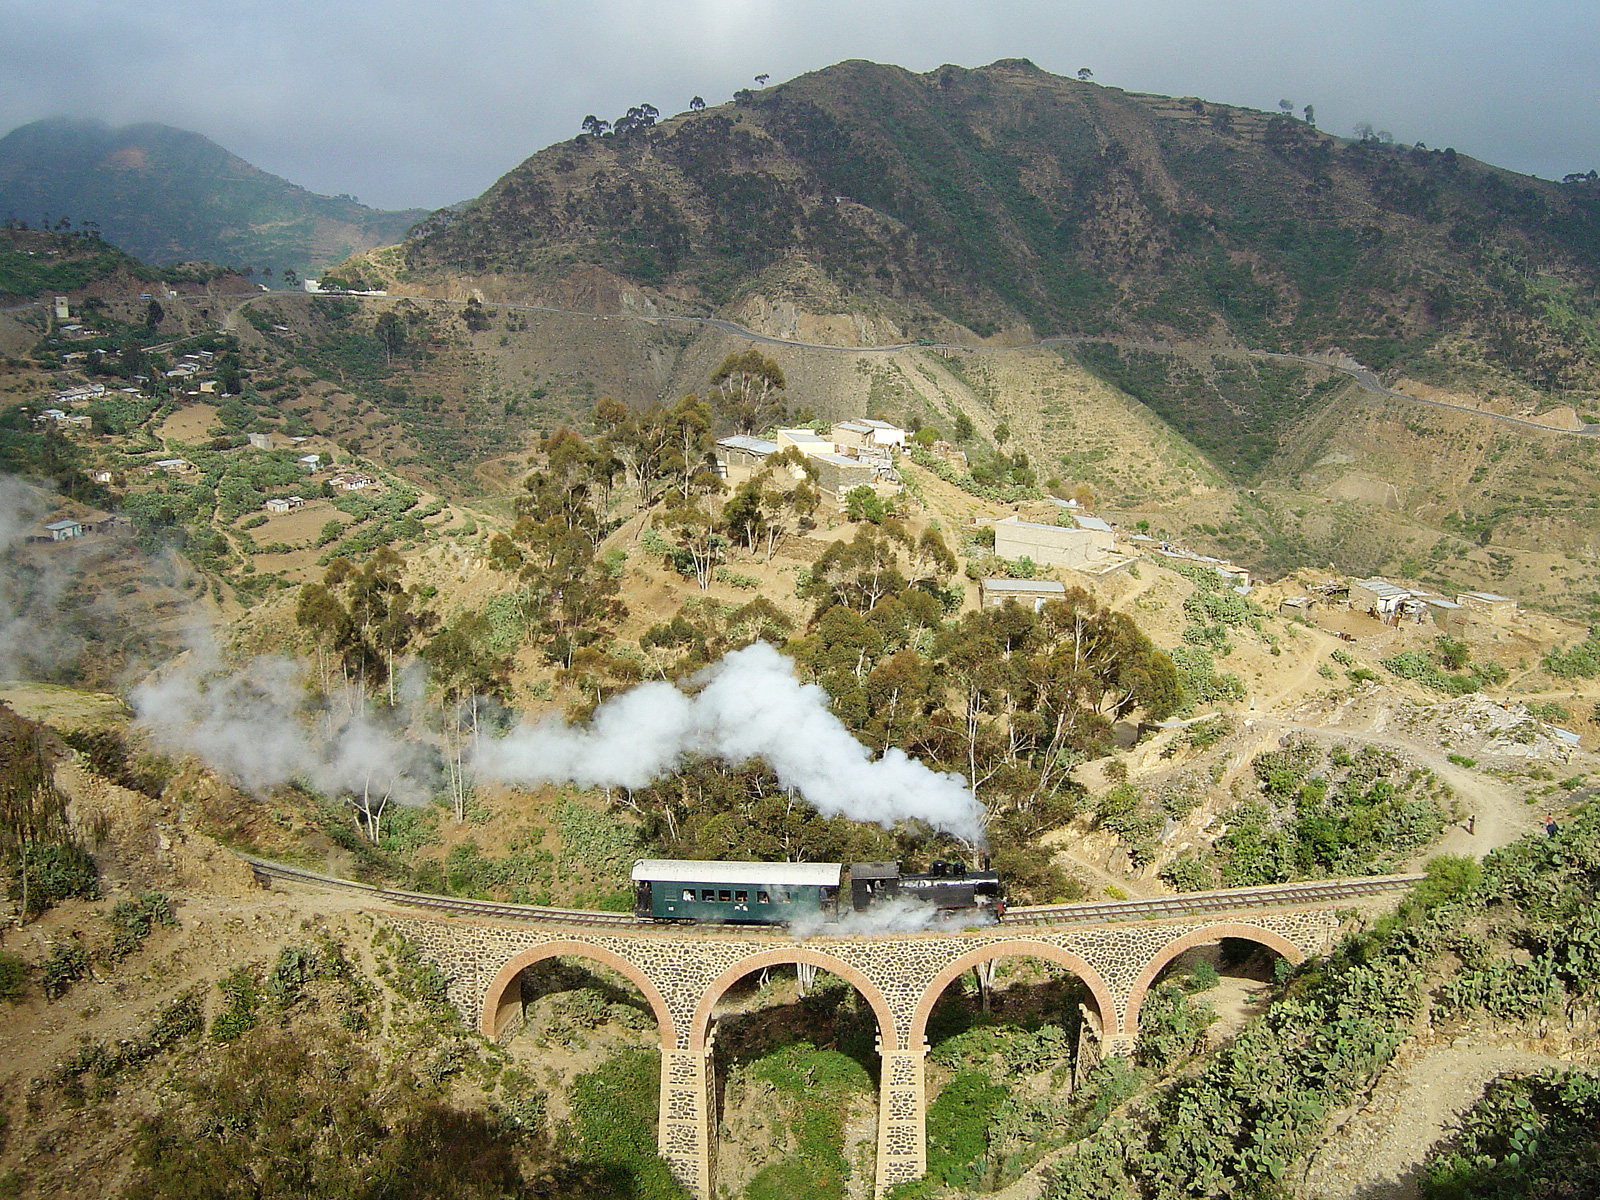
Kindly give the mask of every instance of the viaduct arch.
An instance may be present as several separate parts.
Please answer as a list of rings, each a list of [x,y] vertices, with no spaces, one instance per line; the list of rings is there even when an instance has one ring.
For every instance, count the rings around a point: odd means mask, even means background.
[[[1186,949],[1225,937],[1250,939],[1296,963],[1330,948],[1341,927],[1332,899],[1301,907],[1229,912],[1227,916],[1178,920],[1130,920],[1094,925],[988,927],[966,931],[831,938],[794,938],[781,931],[677,926],[612,932],[615,928],[392,913],[388,919],[449,977],[449,998],[488,1038],[503,1039],[514,1033],[522,1017],[511,992],[522,969],[545,959],[572,955],[614,968],[638,987],[656,1015],[662,1048],[657,1146],[675,1174],[700,1200],[715,1196],[714,1009],[719,998],[741,977],[767,966],[808,963],[846,979],[864,996],[878,1020],[880,1064],[876,1193],[921,1176],[926,1168],[924,1065],[928,1016],[942,991],[965,970],[1000,957],[1033,956],[1062,964],[1084,981],[1098,1010],[1099,1024],[1082,1050],[1094,1058],[1132,1053],[1142,999],[1163,967]]]

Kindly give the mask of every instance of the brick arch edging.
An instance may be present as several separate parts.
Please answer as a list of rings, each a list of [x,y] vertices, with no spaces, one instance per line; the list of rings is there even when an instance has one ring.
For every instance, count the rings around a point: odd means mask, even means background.
[[[695,1009],[688,1033],[688,1049],[704,1052],[713,1010],[723,993],[736,982],[753,971],[767,967],[797,963],[806,963],[844,978],[867,1000],[878,1021],[881,1041],[884,1048],[893,1048],[896,1031],[896,1021],[887,1001],[878,987],[858,968],[824,952],[798,945],[759,952],[742,958],[723,971],[704,991]]]
[[[579,940],[557,940],[519,951],[502,966],[490,983],[484,996],[480,1019],[480,1031],[493,1041],[498,1035],[495,1025],[501,1000],[506,990],[521,972],[529,966],[553,957],[581,957],[596,961],[621,973],[640,990],[651,1007],[658,1024],[662,1046],[669,1048],[676,1044],[676,1024],[668,1004],[653,981],[629,960],[603,947]]]
[[[1228,937],[1234,937],[1254,942],[1276,952],[1292,965],[1298,965],[1307,957],[1306,952],[1284,936],[1262,926],[1238,922],[1222,922],[1191,931],[1168,943],[1149,960],[1130,989],[1125,1019],[1125,1029],[1130,1033],[1137,1033],[1139,1011],[1148,989],[1163,968],[1184,951]]]
[[[1089,988],[1106,1033],[1118,1033],[1118,1009],[1111,992],[1099,971],[1076,953],[1048,942],[1019,939],[984,944],[964,953],[941,969],[925,988],[916,1005],[909,1031],[909,1048],[920,1048],[925,1040],[927,1022],[935,1005],[947,986],[966,970],[996,958],[1007,957],[1038,957],[1066,966]]]

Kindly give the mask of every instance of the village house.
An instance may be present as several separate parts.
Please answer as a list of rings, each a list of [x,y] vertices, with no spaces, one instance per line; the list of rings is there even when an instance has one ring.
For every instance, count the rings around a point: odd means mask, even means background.
[[[1063,583],[1057,581],[1034,579],[986,578],[980,581],[979,594],[981,608],[999,608],[1009,600],[1038,612],[1047,601],[1064,599],[1066,589]]]
[[[1457,596],[1457,601],[1470,615],[1470,619],[1480,619],[1492,624],[1501,625],[1511,622],[1517,616],[1517,602],[1513,599],[1493,592],[1466,592]]]
[[[841,453],[849,447],[861,450],[876,449],[885,451],[905,449],[907,431],[880,420],[863,418],[838,423],[832,427],[831,436]]]
[[[270,512],[276,514],[284,514],[303,507],[305,503],[304,499],[298,496],[293,496],[286,498],[271,498],[266,501],[264,507]]]
[[[1027,558],[1037,563],[1078,568],[1098,562],[1113,553],[1115,538],[1110,526],[1097,518],[1077,515],[1074,527],[1027,522],[1014,515],[995,522],[995,555],[1010,560]]]
[[[90,477],[92,481],[101,484],[112,484],[114,476],[112,471],[105,469],[98,469],[91,472]]]
[[[872,464],[834,454],[814,454],[807,457],[815,475],[815,480],[819,492],[837,506],[843,506],[845,496],[855,488],[863,486],[873,487],[876,474]]]
[[[57,404],[70,405],[94,399],[106,395],[107,387],[101,383],[87,383],[69,388],[59,389],[55,392],[53,399]]]
[[[833,441],[823,437],[808,429],[777,429],[775,436],[776,444],[779,450],[794,447],[809,459],[820,454],[836,454],[836,447]]]
[[[969,465],[967,455],[947,441],[941,440],[936,440],[928,446],[928,453],[935,458],[963,471],[967,470]]]
[[[770,456],[778,452],[779,447],[776,442],[744,435],[733,435],[719,440],[714,451],[718,475],[731,487],[737,487],[762,470]]]
[[[320,469],[321,459],[319,454],[311,453],[300,457],[297,461],[299,468],[307,474],[314,474]]]
[[[192,363],[181,363],[164,372],[165,378],[186,379],[199,373],[199,367]]]
[[[82,522],[70,519],[63,519],[47,523],[44,527],[49,536],[48,540],[55,542],[65,541],[83,536],[86,531]]]
[[[194,470],[193,464],[186,459],[179,457],[159,460],[144,467],[144,473],[151,476],[157,472],[164,472],[168,474],[182,474]]]
[[[1412,598],[1413,593],[1408,589],[1380,578],[1373,578],[1350,584],[1349,603],[1351,609],[1382,618],[1388,617],[1400,612],[1404,602]]]
[[[336,490],[357,491],[373,486],[378,482],[375,478],[365,474],[357,473],[350,473],[332,476],[327,483]]]

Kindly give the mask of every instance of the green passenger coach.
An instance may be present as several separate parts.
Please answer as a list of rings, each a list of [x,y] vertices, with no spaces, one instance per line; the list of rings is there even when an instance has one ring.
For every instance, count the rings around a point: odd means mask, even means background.
[[[831,915],[836,912],[843,868],[839,863],[772,863],[675,860],[641,860],[635,863],[631,876],[635,886],[637,917],[647,919],[719,923],[774,924]]]

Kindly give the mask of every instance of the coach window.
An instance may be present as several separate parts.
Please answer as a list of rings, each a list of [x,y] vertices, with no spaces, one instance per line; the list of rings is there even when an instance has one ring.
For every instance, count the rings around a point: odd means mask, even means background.
[[[691,888],[682,889],[682,900],[687,901],[695,901],[695,890]]]
[[[743,904],[748,902],[748,891],[736,891],[734,896],[735,902]]]
[[[707,902],[714,902],[716,898],[716,894],[715,889],[703,889],[701,896],[702,901]]]
[[[757,891],[757,902],[761,904],[766,904],[770,903],[770,899],[769,894],[765,891]]]
[[[725,903],[731,901],[731,890],[720,890],[718,894],[718,900]]]

